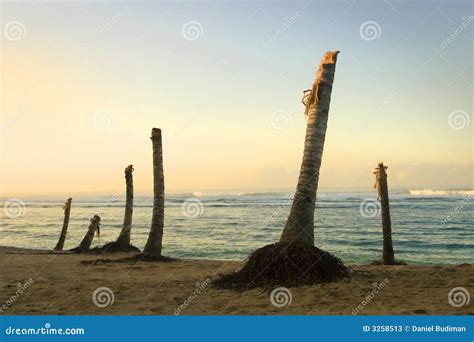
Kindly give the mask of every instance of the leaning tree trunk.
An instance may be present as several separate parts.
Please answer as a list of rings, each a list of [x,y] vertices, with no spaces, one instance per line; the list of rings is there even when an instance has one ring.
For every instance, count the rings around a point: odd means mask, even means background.
[[[101,218],[97,215],[93,215],[95,216],[90,220],[90,224],[87,232],[80,244],[76,249],[77,251],[81,252],[85,252],[89,250],[93,240],[96,230],[100,235],[100,222]]]
[[[296,191],[290,213],[287,222],[280,238],[280,242],[291,244],[307,244],[314,245],[314,214],[316,197],[323,151],[325,139],[332,88],[334,79],[335,67],[338,51],[328,51],[324,56],[318,69],[314,83],[308,95],[302,101],[306,105],[307,125],[303,159]]]
[[[133,165],[129,165],[125,170],[126,188],[126,202],[124,220],[122,229],[120,234],[117,239],[116,244],[122,246],[129,246],[131,237],[132,216],[133,210]]]
[[[253,252],[248,258],[246,263],[240,271],[224,275],[215,281],[214,285],[226,288],[250,288],[258,286],[282,286],[289,287],[293,286],[341,280],[349,275],[349,271],[340,259],[314,246],[314,213],[316,196],[328,118],[328,113],[338,51],[328,52],[323,57],[311,90],[305,92],[303,102],[306,106],[305,113],[308,117],[304,150],[304,154],[297,187],[290,213],[279,242],[262,247]]]
[[[153,127],[151,136],[153,151],[153,163],[154,193],[154,197],[152,219],[150,233],[145,247],[143,253],[153,256],[161,256],[164,221],[164,175],[163,168],[162,145],[162,139],[161,130]]]
[[[56,246],[55,246],[54,250],[57,251],[62,251],[63,249],[67,234],[68,227],[70,216],[71,204],[72,198],[68,198],[64,204],[63,208],[64,210],[64,219],[62,228],[60,236]]]
[[[387,167],[383,163],[379,163],[374,173],[376,177],[375,187],[378,192],[378,197],[381,203],[382,230],[383,232],[383,244],[382,263],[386,265],[392,265],[396,263],[395,260],[392,239],[390,211],[389,203],[389,199],[387,179],[387,175],[386,171]]]

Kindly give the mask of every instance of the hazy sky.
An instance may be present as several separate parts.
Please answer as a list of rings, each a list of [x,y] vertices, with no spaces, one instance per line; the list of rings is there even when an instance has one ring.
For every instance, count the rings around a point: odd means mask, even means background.
[[[27,194],[121,191],[124,186],[123,169],[130,163],[135,164],[135,186],[138,191],[152,191],[151,127],[160,127],[163,132],[166,191],[204,191],[209,190],[294,188],[302,156],[305,127],[304,108],[300,101],[303,90],[310,88],[319,62],[325,50],[340,49],[336,72],[320,184],[321,189],[356,187],[371,189],[373,169],[380,160],[387,163],[391,187],[432,188],[472,187],[473,175],[472,124],[473,64],[472,44],[474,21],[471,1],[308,1],[288,2],[150,2],[10,2],[1,4],[1,67],[2,127],[1,182],[3,195]]]

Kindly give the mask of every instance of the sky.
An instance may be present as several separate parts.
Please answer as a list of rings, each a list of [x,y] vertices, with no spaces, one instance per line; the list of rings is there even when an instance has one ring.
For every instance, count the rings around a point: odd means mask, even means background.
[[[163,133],[165,184],[166,192],[290,189],[295,187],[301,162],[306,124],[301,99],[303,91],[311,87],[320,59],[326,50],[339,50],[319,189],[371,189],[374,181],[373,170],[380,160],[388,166],[389,186],[395,188],[428,189],[472,189],[474,172],[472,143],[473,43],[474,12],[470,1],[298,1],[109,2],[49,1],[4,2],[0,3],[2,32],[1,43],[1,195],[91,193],[124,190],[124,167],[133,163],[135,188],[139,192],[152,192],[152,154],[150,136],[152,127],[160,127]]]

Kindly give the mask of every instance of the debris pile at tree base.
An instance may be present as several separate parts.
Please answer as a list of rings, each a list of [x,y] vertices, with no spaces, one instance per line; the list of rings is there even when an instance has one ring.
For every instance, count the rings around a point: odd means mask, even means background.
[[[67,251],[80,254],[84,254],[88,253],[88,250],[85,250],[81,249],[78,245],[78,247],[73,248]]]
[[[130,257],[121,258],[117,259],[105,259],[87,260],[81,261],[82,264],[87,265],[94,265],[112,263],[128,263],[149,262],[171,262],[179,260],[177,259],[160,255],[159,256],[148,254],[140,253]]]
[[[88,253],[94,254],[111,253],[140,253],[141,251],[136,247],[132,245],[127,245],[119,244],[115,242],[110,242],[106,244],[105,245],[96,247],[89,250]]]
[[[140,253],[140,251],[137,247],[130,245],[120,245],[115,242],[111,242],[101,246],[95,247],[87,250],[83,250],[79,247],[73,248],[68,251],[83,254],[97,254],[97,255],[109,253]]]
[[[311,284],[337,281],[350,277],[350,272],[340,259],[325,251],[311,245],[303,244],[286,244],[281,242],[265,246],[255,251],[249,256],[245,265],[240,271],[223,275],[213,283],[216,287],[228,289],[241,289],[259,287],[282,286],[288,287]]]

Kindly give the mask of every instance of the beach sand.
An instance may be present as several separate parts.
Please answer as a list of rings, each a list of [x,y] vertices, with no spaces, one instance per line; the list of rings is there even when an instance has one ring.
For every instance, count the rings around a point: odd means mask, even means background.
[[[0,303],[3,315],[44,315],[48,314],[71,315],[172,315],[176,314],[193,315],[351,315],[358,306],[358,315],[410,315],[414,314],[447,315],[474,314],[473,300],[461,307],[454,307],[448,301],[448,293],[452,288],[462,287],[474,296],[474,265],[466,264],[455,266],[394,266],[348,265],[356,271],[351,280],[334,283],[290,288],[291,303],[282,307],[273,306],[270,299],[270,289],[255,289],[243,292],[217,289],[211,285],[216,274],[238,270],[243,262],[208,260],[179,260],[167,263],[115,263],[95,265],[83,265],[81,261],[98,259],[93,255],[55,255],[37,251],[0,246]],[[108,287],[113,293],[113,303],[102,298],[108,306],[102,307],[95,305],[92,298],[95,290],[102,287]],[[17,295],[18,283],[24,284],[31,278],[33,282]],[[126,255],[112,255],[108,257],[114,259]]]

